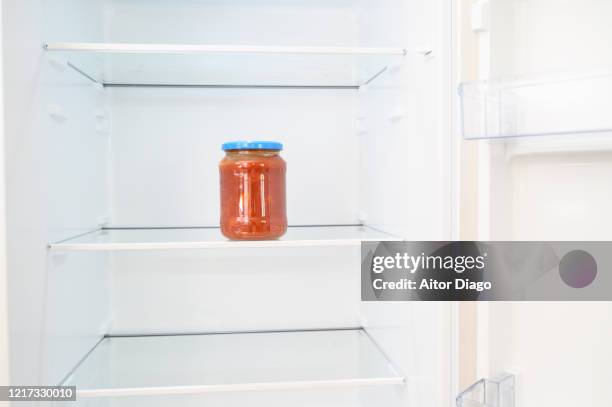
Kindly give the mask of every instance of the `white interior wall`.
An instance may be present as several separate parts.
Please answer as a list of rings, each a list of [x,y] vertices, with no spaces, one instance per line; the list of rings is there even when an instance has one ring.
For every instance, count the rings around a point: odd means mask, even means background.
[[[245,405],[256,406],[284,407],[289,405],[295,407],[354,407],[359,406],[360,389],[350,388],[333,388],[331,389],[318,389],[270,391],[231,392],[196,394],[172,395],[140,396],[118,398],[107,405],[117,407],[165,407],[169,405],[179,405],[183,407],[199,407],[203,405],[214,407],[241,407]],[[96,407],[104,407],[105,405],[96,404]]]
[[[104,214],[108,206],[105,175],[109,139],[96,135],[96,110],[102,106],[102,98],[85,79],[60,63],[49,64],[41,46],[48,38],[78,32],[89,38],[100,37],[102,24],[95,24],[101,2],[63,1],[69,12],[63,15],[61,21],[53,19],[60,13],[41,0],[3,1],[4,98],[11,102],[4,105],[5,122],[6,200],[8,242],[7,253],[9,308],[10,380],[12,384],[56,384],[99,339],[102,320],[107,318],[108,302],[105,298],[104,262],[96,259],[78,261],[69,256],[60,261],[61,266],[48,256],[47,243],[97,228],[97,219]],[[96,298],[101,301],[87,303],[88,299]]]
[[[287,163],[287,210],[289,225],[320,224],[355,224],[358,220],[358,196],[359,180],[356,174],[359,159],[357,139],[354,134],[356,90],[206,89],[113,88],[109,90],[112,108],[112,224],[120,226],[219,226],[219,188],[218,165],[224,155],[220,145],[226,141],[246,139],[269,139],[284,142],[284,149],[281,154]]]
[[[211,1],[188,2],[180,7],[162,2],[109,2],[109,39],[120,41],[207,42],[278,44],[278,38],[262,27],[276,27],[281,19],[293,21],[294,30],[280,39],[280,44],[336,45],[345,44],[400,46],[411,48],[405,66],[383,76],[365,92],[327,90],[112,89],[113,224],[120,226],[173,226],[216,225],[218,220],[217,163],[222,155],[218,145],[229,138],[278,138],[288,146],[283,154],[288,163],[288,208],[290,224],[323,224],[354,223],[363,218],[358,202],[361,188],[368,223],[418,239],[441,238],[449,232],[448,108],[444,98],[450,78],[447,53],[451,41],[438,31],[448,22],[438,13],[448,11],[438,4],[431,6],[421,1],[302,3],[265,2],[256,6],[238,1],[223,6]],[[251,329],[252,318],[235,311],[213,292],[202,298],[197,287],[212,287],[225,282],[230,289],[223,296],[248,295],[239,286],[243,257],[218,261],[212,259],[175,261],[171,274],[159,260],[146,261],[139,255],[114,256],[114,278],[115,332],[195,331]],[[261,310],[257,327],[328,327],[354,325],[356,313],[350,296],[334,299],[323,292],[319,306],[306,312],[310,298],[296,296],[284,306],[294,314],[292,322],[286,319],[290,313],[265,309],[272,303],[261,302],[251,310]],[[310,254],[291,264],[281,254],[279,262],[256,256],[248,264],[256,287],[264,269],[279,294],[291,280],[307,285],[328,274],[341,277],[332,287],[351,286],[360,278],[346,265],[355,263],[346,255],[344,264],[326,263]],[[147,311],[147,306],[169,286],[174,298],[183,294],[185,301],[166,301]],[[146,300],[135,306],[133,288],[146,276],[147,284],[137,293]],[[369,132],[356,138],[356,123],[365,121]],[[437,52],[433,57],[425,58],[417,51],[430,46]],[[162,19],[173,22],[152,32],[151,23]],[[356,38],[354,15],[359,16],[361,35]],[[317,30],[312,30],[305,15],[317,21]],[[214,17],[213,29],[199,21]],[[249,17],[243,26],[236,26],[245,12]],[[296,274],[285,282],[289,269],[295,269]],[[402,117],[388,117],[400,108]],[[324,315],[325,306],[336,310]],[[357,108],[358,96],[362,104],[360,114]]]
[[[113,259],[114,283],[112,290],[114,309],[114,323],[110,334],[184,333],[294,329],[359,327],[359,248],[321,248],[217,250],[211,251],[186,250],[166,252],[126,253],[116,254]]]
[[[44,202],[48,216],[48,241],[56,241],[96,229],[108,219],[110,206],[108,182],[110,143],[110,136],[104,122],[109,119],[105,95],[79,74],[69,68],[56,68],[61,59],[50,64],[45,56],[42,85],[47,93],[44,102],[46,110],[41,136],[47,138],[45,170],[47,198]],[[109,256],[105,254],[87,255],[73,253],[48,255],[46,260],[45,327],[43,343],[43,383],[58,383],[88,350],[92,348],[106,331],[110,320],[109,271]],[[103,2],[98,0],[86,2],[71,0],[53,8],[49,1],[45,2],[44,15],[45,39],[70,37],[77,34],[83,39],[100,40],[103,34]],[[48,109],[60,115],[49,116]]]
[[[349,326],[358,320],[358,291],[346,287],[358,287],[358,265],[349,259],[358,259],[357,252],[340,255],[335,251],[326,263],[327,256],[315,257],[314,269],[305,262],[303,253],[278,261],[268,256],[249,262],[250,269],[238,270],[237,275],[260,284],[264,281],[276,281],[273,287],[262,287],[263,295],[244,287],[239,289],[240,279],[220,273],[236,271],[215,269],[215,259],[208,263],[213,273],[204,275],[201,262],[175,265],[176,269],[160,268],[160,280],[154,276],[157,265],[144,262],[116,258],[113,290],[115,310],[115,330],[122,331],[186,330],[248,329],[257,318],[265,323],[256,325],[257,329],[283,326],[294,327]],[[379,39],[382,46],[386,40],[396,42],[399,35],[413,51],[431,45],[436,53],[432,60],[409,55],[410,68],[400,68],[400,74],[409,80],[400,80],[401,89],[391,90],[392,110],[386,109],[387,104],[378,108],[372,121],[375,127],[376,120],[406,120],[398,126],[392,123],[375,128],[370,134],[385,137],[388,133],[392,137],[388,147],[397,153],[391,161],[409,168],[384,167],[401,180],[398,192],[380,199],[394,200],[388,214],[401,214],[401,228],[405,235],[426,240],[434,224],[437,237],[443,237],[448,227],[444,189],[447,182],[442,158],[445,154],[444,121],[439,121],[438,112],[446,111],[437,98],[446,92],[443,83],[445,50],[444,39],[432,36],[447,22],[436,13],[447,10],[440,3],[413,1],[406,9],[393,2],[378,5],[373,2],[363,9],[361,16],[376,15],[379,6],[384,12],[374,21],[379,21],[384,33],[388,26],[394,27]],[[112,100],[112,179],[134,177],[135,184],[123,187],[129,189],[142,182],[147,168],[165,179],[162,189],[137,190],[133,196],[135,200],[142,203],[146,218],[132,220],[137,215],[127,210],[136,206],[132,203],[117,201],[125,196],[114,182],[112,194],[112,219],[117,225],[122,218],[129,224],[143,221],[148,227],[160,218],[172,224],[204,224],[208,223],[198,208],[186,211],[181,199],[172,200],[165,209],[152,205],[175,191],[175,165],[181,164],[181,179],[195,179],[191,171],[203,162],[210,162],[215,169],[218,158],[202,160],[186,148],[201,143],[199,109],[193,109],[193,99],[185,100],[184,93],[194,93],[199,90],[170,89],[155,93],[149,89],[114,89],[106,92]],[[301,147],[298,154],[288,148],[285,156],[290,164],[302,159],[309,164],[316,161],[316,167],[307,171],[298,166],[293,184],[312,188],[314,196],[320,196],[320,184],[314,194],[315,183],[325,182],[326,202],[316,200],[314,210],[312,202],[294,198],[292,219],[304,219],[306,223],[344,223],[358,218],[356,204],[359,187],[357,146],[355,142],[356,96],[345,91],[321,91],[281,97],[271,91],[239,91],[245,93],[226,104],[229,120],[237,121],[231,112],[239,110],[252,119],[260,117],[247,106],[258,106],[260,114],[270,119],[257,121],[264,124],[259,130],[247,125],[235,127],[237,131],[270,132],[295,129],[295,123],[299,122],[301,130],[292,133],[285,143]],[[285,6],[273,1],[264,3],[269,6],[270,20],[252,18],[253,9],[238,1],[230,3],[227,15],[206,1],[186,3],[197,8],[203,4],[215,11],[209,22],[220,29],[207,30],[192,8],[180,11],[188,23],[175,25],[188,30],[173,30],[169,21],[176,21],[179,16],[168,14],[181,8],[164,6],[162,2],[111,2],[107,15],[108,39],[138,41],[138,33],[145,33],[150,26],[167,42],[198,38],[198,42],[210,37],[193,35],[193,30],[239,36],[222,42],[242,42],[245,37],[255,44],[254,33],[262,33],[261,43],[284,41],[288,44],[315,45],[352,45],[355,39],[355,21],[353,17],[353,3],[344,1],[330,2],[314,2],[306,8],[292,2]],[[446,400],[447,394],[442,390],[445,380],[433,379],[449,362],[444,346],[448,321],[447,308],[426,304],[420,307],[407,304],[404,310],[385,306],[365,311],[363,323],[370,327],[383,347],[418,384],[418,388],[427,388],[441,400]],[[170,130],[183,129],[188,140],[179,146],[183,151],[172,151],[173,157],[163,162],[166,168],[160,168],[152,158],[162,157],[162,151],[176,147]],[[199,194],[198,189],[188,187],[183,191],[186,200],[205,202],[205,207],[216,207],[216,196]],[[253,303],[252,321],[244,319],[244,311],[234,304],[224,303],[229,293],[234,299]],[[86,167],[97,164],[99,151],[104,151],[105,140],[97,147],[91,147],[92,156],[76,154]],[[420,340],[437,337],[415,360],[414,352],[406,352],[405,343],[411,343],[420,348]],[[197,96],[197,106],[205,105],[215,98],[228,98],[226,91],[206,91],[206,97]],[[207,122],[213,122],[217,138],[226,119],[214,116],[220,112],[211,108]],[[386,215],[376,215],[375,203],[369,214],[377,222],[391,226],[399,223]],[[434,405],[435,400],[424,397],[429,391],[402,394],[399,399],[408,397]],[[218,308],[202,309],[213,318],[197,319],[200,304],[215,304],[215,296],[219,296]],[[184,275],[196,276],[189,293],[177,301],[187,283],[181,280]],[[158,114],[174,107],[179,98],[185,104],[185,110],[176,110],[168,118]],[[107,214],[97,206],[86,217],[90,223]],[[387,308],[393,315],[405,315],[397,326],[389,328]],[[105,172],[102,164],[100,173],[76,172],[73,176],[91,180]],[[229,282],[230,291],[225,293],[213,290],[216,282]],[[303,286],[316,288],[319,295],[313,311],[311,290],[303,290]],[[371,172],[382,174],[380,161],[372,160]],[[300,107],[281,106],[287,98],[294,98]],[[172,295],[162,301],[158,295],[168,286]],[[88,110],[96,105],[86,102],[71,108]],[[141,5],[150,6],[156,16],[152,21]],[[415,29],[410,33],[397,31],[397,24]],[[60,265],[71,264],[72,259],[50,259]],[[421,200],[406,192],[409,187],[419,191]],[[389,119],[397,105],[404,115]],[[206,151],[216,151],[221,140],[215,140]],[[300,295],[289,298],[285,290],[297,289]],[[303,118],[303,112],[316,111],[316,117]],[[262,302],[265,290],[278,290]],[[75,146],[56,151],[73,154]],[[191,156],[195,161],[186,163],[177,158]],[[378,89],[385,95],[385,86],[394,83],[387,81]],[[147,314],[146,303],[158,305]],[[141,309],[135,298],[144,293]],[[197,287],[205,287],[207,296],[203,298]],[[129,173],[136,167],[141,173],[139,177]],[[297,278],[287,274],[287,270],[297,270]],[[142,153],[147,148],[156,153],[152,156]],[[106,184],[102,178],[96,185],[103,189]],[[223,267],[233,263],[223,256]],[[105,200],[102,192],[96,201],[102,204]],[[71,354],[57,360],[70,362]],[[322,284],[328,284],[327,290],[320,294]],[[64,171],[58,170],[63,180],[68,176]],[[180,121],[186,109],[188,120]],[[216,221],[212,211],[205,215]],[[147,177],[153,182],[159,182],[157,177]],[[267,8],[257,5],[258,13]],[[412,329],[417,329],[420,335],[414,335]],[[431,356],[436,363],[431,369]],[[68,156],[64,163],[73,163]],[[186,213],[189,219],[178,218]],[[304,20],[305,13],[313,17]],[[39,184],[27,183],[28,188]],[[140,284],[148,282],[144,290]],[[78,354],[77,346],[71,350]],[[116,28],[122,21],[125,26]],[[142,121],[138,124],[134,115]],[[23,369],[34,367],[32,363]],[[47,204],[41,200],[39,206]],[[137,320],[145,316],[144,322]]]
[[[361,192],[363,212],[368,224],[411,240],[436,240],[450,238],[450,97],[451,93],[450,52],[450,5],[442,5],[437,2],[388,0],[384,1],[362,0],[361,41],[370,44],[392,43],[408,50],[401,66],[392,66],[375,81],[360,92],[360,115],[363,129],[361,170],[363,185]]]
[[[108,88],[112,113],[112,226],[217,226],[219,219],[218,163],[223,156],[220,146],[223,141],[242,139],[274,139],[284,143],[283,157],[288,163],[288,216],[290,224],[353,224],[358,222],[359,148],[355,134],[357,95],[356,90],[312,89]],[[113,283],[114,325],[110,333],[196,332],[351,327],[359,324],[358,253],[353,249],[300,250],[227,252],[205,252],[183,251],[174,253],[118,254],[113,256]],[[108,3],[107,16],[108,39],[113,41],[287,45],[354,45],[356,28],[353,3],[348,1],[306,2],[188,1],[180,4],[164,2],[115,1]]]
[[[0,381],[1,385],[9,385],[9,335],[8,328],[9,324],[8,301],[8,289],[7,248],[5,198],[5,158],[4,154],[5,144],[5,136],[4,113],[6,100],[4,94],[3,55],[0,51],[0,158]],[[0,45],[3,45],[3,33],[0,28]],[[0,7],[0,21],[2,21],[2,7]]]
[[[356,41],[358,32],[356,7],[357,0],[259,0],[255,2],[248,0],[184,0],[177,2],[162,0],[107,0],[107,40],[111,42],[211,44],[296,46],[347,46],[358,45]]]
[[[124,226],[217,226],[219,217],[218,164],[223,155],[220,149],[221,142],[239,139],[270,139],[282,141],[286,146],[282,154],[288,164],[288,216],[290,224],[355,224],[358,220],[358,145],[355,138],[356,90],[202,89],[115,88],[110,90],[112,110],[112,186],[112,225]],[[109,1],[107,11],[107,40],[123,42],[201,43],[289,45],[354,45],[356,28],[354,2],[340,0],[331,2],[267,1],[254,3],[238,0],[229,2],[189,1],[179,4],[162,1],[131,1]]]
[[[390,42],[408,49],[404,64],[387,72],[360,94],[361,111],[366,132],[362,135],[362,199],[367,222],[410,240],[447,240],[451,239],[450,150],[452,133],[450,129],[451,73],[451,2],[424,0],[390,0],[378,1],[364,0],[361,16],[362,40],[372,44]],[[395,405],[400,406],[451,406],[451,307],[450,303],[394,302],[361,302],[361,323],[406,379],[406,385],[392,392],[381,389],[362,389],[363,406]],[[422,51],[432,51],[428,57]]]

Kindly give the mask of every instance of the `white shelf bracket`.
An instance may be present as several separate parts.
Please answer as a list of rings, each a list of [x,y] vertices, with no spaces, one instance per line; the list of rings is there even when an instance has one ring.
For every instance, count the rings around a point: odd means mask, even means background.
[[[68,68],[68,62],[64,59],[53,56],[48,56],[48,61],[49,65],[58,71],[63,72]]]
[[[428,59],[433,58],[435,55],[433,49],[430,47],[425,46],[423,47],[418,48],[415,50],[418,54],[422,55],[423,58]]]
[[[394,122],[398,121],[404,118],[405,114],[405,110],[403,106],[395,106],[391,111],[387,117],[387,120]]]
[[[68,117],[61,106],[56,104],[50,104],[48,107],[48,112],[51,117],[56,120],[60,121],[64,121],[68,119]]]

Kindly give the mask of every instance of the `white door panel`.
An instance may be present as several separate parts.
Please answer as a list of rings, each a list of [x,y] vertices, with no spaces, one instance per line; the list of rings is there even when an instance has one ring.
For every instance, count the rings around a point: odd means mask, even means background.
[[[494,302],[479,304],[478,361],[478,377],[493,377],[503,372],[513,373],[516,377],[516,407],[553,406],[557,407],[592,406],[612,406],[612,393],[609,389],[609,382],[612,375],[612,303],[594,302]]]
[[[573,134],[569,134],[490,141],[486,140],[465,141],[466,148],[478,152],[477,173],[470,188],[477,191],[477,221],[478,239],[490,240],[612,240],[612,153],[609,148],[612,134],[603,133],[596,137],[586,134]],[[506,371],[516,376],[515,407],[612,406],[609,384],[612,374],[612,302],[492,302],[477,304],[476,376],[492,378]],[[478,58],[471,63],[479,68],[478,76],[482,80],[490,78],[503,81],[535,73],[539,79],[563,73],[572,74],[611,71],[612,53],[599,51],[612,37],[612,2],[605,0],[480,0],[475,2],[476,11],[483,11],[481,24],[472,24],[478,31]],[[531,115],[532,125],[546,127],[549,117]],[[581,104],[593,104],[590,114],[603,110],[596,100],[585,98]],[[537,111],[528,106],[520,106],[515,110],[525,115]],[[463,58],[471,58],[464,51]]]

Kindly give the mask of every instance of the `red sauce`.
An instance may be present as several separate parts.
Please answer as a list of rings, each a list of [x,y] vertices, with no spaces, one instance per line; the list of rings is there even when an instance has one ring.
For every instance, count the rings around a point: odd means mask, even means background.
[[[283,235],[287,229],[285,180],[286,168],[286,163],[280,156],[278,150],[228,150],[225,157],[220,163],[221,209],[220,224],[223,235],[231,239],[240,240],[255,240],[276,239]]]

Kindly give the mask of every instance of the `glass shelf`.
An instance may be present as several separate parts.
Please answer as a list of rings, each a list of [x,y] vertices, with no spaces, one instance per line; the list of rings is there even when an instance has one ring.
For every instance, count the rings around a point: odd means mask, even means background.
[[[108,337],[102,340],[62,384],[77,387],[77,397],[111,397],[145,395],[186,394],[220,392],[374,386],[379,385],[401,385],[405,382],[364,331],[357,329],[350,330],[309,331],[130,337]]]
[[[106,86],[185,86],[306,87],[357,87],[367,83],[377,76],[391,63],[400,64],[406,51],[400,48],[368,47],[292,47],[233,45],[139,44],[97,43],[49,43],[44,46],[47,52],[57,58],[65,59],[67,64],[92,80]]]
[[[584,76],[566,76],[550,77],[536,76],[520,78],[511,78],[465,83],[458,88],[461,101],[462,130],[464,139],[490,139],[529,136],[587,134],[612,132],[612,115],[608,114],[612,107],[612,73]]]
[[[297,227],[289,227],[286,234],[278,240],[246,241],[230,241],[222,235],[219,228],[172,228],[150,229],[103,229],[49,245],[50,249],[56,251],[112,251],[145,250],[192,249],[225,248],[305,247],[330,246],[360,246],[361,241],[377,241],[402,240],[398,237],[364,226],[307,226]]]

